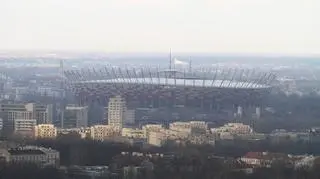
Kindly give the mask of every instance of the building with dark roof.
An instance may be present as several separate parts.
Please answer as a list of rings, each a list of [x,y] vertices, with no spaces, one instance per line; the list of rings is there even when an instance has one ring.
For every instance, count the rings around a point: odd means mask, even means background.
[[[51,149],[41,147],[31,146],[24,146],[26,147],[13,148],[9,149],[8,152],[10,156],[10,162],[17,163],[32,163],[36,164],[40,166],[59,166],[60,159],[60,155],[58,151]]]

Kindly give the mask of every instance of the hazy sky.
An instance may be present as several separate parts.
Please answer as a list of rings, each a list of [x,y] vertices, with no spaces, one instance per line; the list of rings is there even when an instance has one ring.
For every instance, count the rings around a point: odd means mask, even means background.
[[[169,52],[170,46],[174,52],[206,52],[229,53],[271,53],[294,54],[320,54],[320,0],[314,0],[0,0],[0,49],[65,50],[78,50],[116,52]]]

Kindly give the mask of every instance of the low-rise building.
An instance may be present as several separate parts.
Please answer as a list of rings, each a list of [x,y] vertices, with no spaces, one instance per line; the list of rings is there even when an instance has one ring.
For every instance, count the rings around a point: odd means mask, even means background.
[[[61,129],[57,129],[57,135],[60,136],[72,134],[76,134],[79,135],[80,138],[84,139],[89,136],[90,136],[90,128],[75,128],[63,129],[59,128]]]
[[[162,125],[160,124],[146,124],[148,125],[144,125],[142,128],[143,132],[144,130],[144,135],[147,136],[149,135],[149,132],[157,132],[161,130],[162,129],[164,129]]]
[[[34,133],[34,129],[36,125],[37,122],[36,119],[15,119],[14,122],[14,130],[15,134],[21,135],[27,137],[33,137]]]
[[[155,146],[161,147],[167,140],[167,135],[163,132],[162,131],[156,132],[152,131],[150,132],[149,133],[147,139],[148,144]]]
[[[108,125],[95,125],[91,127],[90,128],[90,133],[91,139],[95,140],[99,140],[101,141],[105,140],[105,139],[110,137],[117,136],[119,135],[119,131],[116,130],[114,126]]]
[[[286,163],[286,164],[290,164],[293,165],[293,157],[290,155],[285,154],[281,153],[260,152],[259,152],[248,152],[247,154],[240,158],[240,160],[249,165],[257,167],[271,167],[272,163],[275,161],[282,161]]]
[[[317,159],[319,158],[312,155],[304,155],[302,156],[296,156],[294,162],[294,163],[295,168],[309,168],[313,167],[314,164],[316,159]]]
[[[204,131],[206,131],[208,127],[206,122],[204,121],[191,121],[187,122],[176,122],[172,123],[169,125],[169,129],[176,130],[181,131],[179,130],[187,131],[187,130],[191,132],[192,129],[200,129]]]
[[[228,123],[223,126],[218,128],[212,128],[211,131],[213,133],[222,133],[227,132],[231,134],[248,134],[253,132],[253,130],[249,125],[245,125],[241,123]]]
[[[5,149],[0,149],[0,162],[9,162],[10,160],[10,153]]]
[[[35,125],[34,133],[34,137],[37,138],[46,138],[50,139],[58,137],[57,136],[57,128],[52,124],[41,124],[36,126]]]
[[[13,148],[8,150],[8,151],[10,155],[10,162],[17,163],[34,163],[40,166],[53,166],[58,167],[60,162],[60,155],[58,151],[51,149],[41,147],[31,146],[24,146],[26,147]]]
[[[188,140],[189,140],[191,144],[200,145],[206,144],[211,145],[215,145],[215,136],[213,135],[193,135],[189,137]]]
[[[127,128],[123,128],[122,131],[122,133],[121,133],[123,137],[136,138],[146,138],[144,130],[138,129]]]
[[[80,166],[74,165],[67,168],[66,167],[66,172],[74,177],[71,178],[109,178],[111,173],[108,166]]]

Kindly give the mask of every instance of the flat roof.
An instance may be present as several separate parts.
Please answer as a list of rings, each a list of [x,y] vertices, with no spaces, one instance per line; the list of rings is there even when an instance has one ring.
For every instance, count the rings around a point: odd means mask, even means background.
[[[94,83],[112,83],[119,84],[123,83],[130,84],[138,84],[159,85],[180,86],[210,87],[213,88],[232,88],[247,89],[251,89],[270,88],[271,86],[263,84],[259,84],[251,82],[232,81],[230,80],[211,80],[191,79],[187,79],[161,78],[114,78],[116,79],[96,80],[92,80],[76,82],[81,84]]]
[[[38,149],[11,149],[7,151],[12,155],[38,155],[45,154],[44,152]]]

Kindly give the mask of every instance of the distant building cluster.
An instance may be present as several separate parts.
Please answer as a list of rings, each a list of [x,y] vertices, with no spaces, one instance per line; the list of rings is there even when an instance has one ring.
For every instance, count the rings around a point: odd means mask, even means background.
[[[136,122],[136,110],[128,108],[126,100],[120,96],[116,96],[109,99],[108,106],[103,108],[104,119],[103,123],[90,125],[89,122],[89,106],[66,105],[64,109],[61,113],[61,123],[57,125],[53,121],[55,111],[52,105],[44,105],[32,103],[20,104],[0,104],[0,129],[3,135],[10,135],[40,139],[54,139],[59,136],[68,135],[74,135],[84,139],[89,139],[101,141],[111,140],[133,144],[157,146],[159,147],[168,144],[176,144],[183,145],[188,144],[200,145],[205,144],[214,145],[218,141],[225,141],[238,139],[243,140],[262,140],[267,138],[273,142],[278,143],[289,140],[296,141],[320,141],[320,129],[314,128],[307,132],[288,132],[284,130],[276,130],[269,134],[262,134],[254,132],[253,126],[237,122],[227,123],[222,126],[209,127],[208,122],[201,120],[191,120],[186,122],[178,121],[165,124],[152,124],[148,123],[149,118],[143,119],[147,122],[139,125]],[[241,107],[237,107],[236,116],[242,116],[243,112]],[[261,112],[260,108],[256,108],[256,115],[259,116]]]
[[[249,166],[254,167],[270,167],[275,163],[280,161],[282,162],[287,166],[292,166],[296,168],[309,168],[313,166],[314,162],[318,157],[310,155],[293,155],[281,153],[263,152],[248,152],[248,153],[241,157],[240,160]]]
[[[27,104],[0,104],[0,113],[2,121],[3,131],[6,134],[13,134],[25,136],[30,137],[34,137],[34,129],[36,125],[41,124],[51,124],[52,122],[53,112],[52,105],[41,105],[33,103],[29,103]]]

